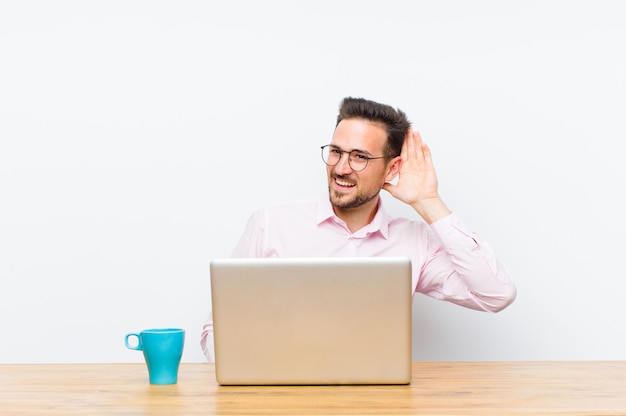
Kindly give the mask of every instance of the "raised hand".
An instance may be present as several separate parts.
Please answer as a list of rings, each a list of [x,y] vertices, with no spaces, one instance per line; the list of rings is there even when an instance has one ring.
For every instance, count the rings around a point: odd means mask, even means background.
[[[383,188],[399,200],[412,206],[427,223],[431,223],[451,213],[441,199],[438,193],[438,182],[429,147],[423,142],[419,133],[409,129],[401,152],[401,164],[397,184],[385,183]]]

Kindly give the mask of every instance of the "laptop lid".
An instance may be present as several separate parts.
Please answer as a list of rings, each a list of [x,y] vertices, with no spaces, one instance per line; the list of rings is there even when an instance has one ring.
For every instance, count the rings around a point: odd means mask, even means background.
[[[383,257],[361,258],[295,258],[217,259],[210,263],[216,375],[218,383],[225,385],[409,384],[411,379],[411,319],[412,315],[411,264],[408,258]]]

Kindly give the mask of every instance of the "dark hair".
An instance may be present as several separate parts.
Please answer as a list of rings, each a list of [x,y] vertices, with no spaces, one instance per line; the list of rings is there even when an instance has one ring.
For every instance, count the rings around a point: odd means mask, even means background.
[[[384,148],[385,156],[390,159],[400,155],[401,151],[406,135],[411,124],[407,118],[405,113],[399,109],[395,109],[391,106],[360,98],[347,97],[342,100],[337,118],[336,127],[343,119],[348,119],[361,118],[373,122],[382,124],[387,132],[387,142]]]

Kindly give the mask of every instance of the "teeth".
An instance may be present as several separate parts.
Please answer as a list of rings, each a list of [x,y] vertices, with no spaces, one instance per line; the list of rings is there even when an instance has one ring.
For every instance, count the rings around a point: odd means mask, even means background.
[[[353,184],[348,182],[342,181],[338,179],[336,179],[336,183],[341,186],[354,186]]]

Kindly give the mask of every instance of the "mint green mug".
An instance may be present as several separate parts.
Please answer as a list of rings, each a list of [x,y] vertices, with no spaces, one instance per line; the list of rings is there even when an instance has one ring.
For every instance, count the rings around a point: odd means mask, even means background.
[[[147,329],[137,333],[128,333],[125,337],[125,344],[127,348],[134,350],[142,350],[148,370],[150,384],[177,384],[178,372],[184,346],[185,330],[178,328],[156,328],[154,329]],[[137,339],[136,345],[129,342],[129,339],[133,337]]]

